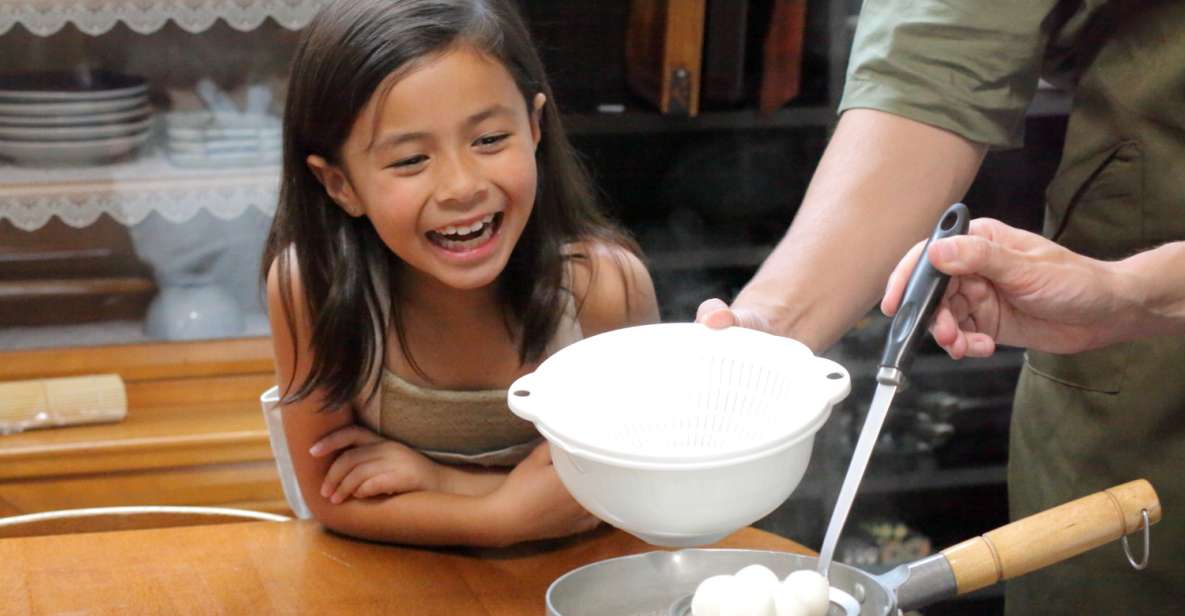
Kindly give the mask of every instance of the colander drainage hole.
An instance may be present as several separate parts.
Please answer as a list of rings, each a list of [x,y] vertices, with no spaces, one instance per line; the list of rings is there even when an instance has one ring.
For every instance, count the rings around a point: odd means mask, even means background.
[[[517,397],[526,397],[530,396],[530,392],[527,390],[517,390],[512,393]]]
[[[827,378],[831,380],[838,380],[843,378],[843,374],[836,372],[832,372],[827,375]]]

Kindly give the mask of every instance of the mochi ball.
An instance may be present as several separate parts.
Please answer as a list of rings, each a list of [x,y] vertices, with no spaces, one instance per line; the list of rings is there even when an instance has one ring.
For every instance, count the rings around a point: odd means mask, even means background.
[[[692,616],[722,616],[725,605],[731,602],[735,602],[739,590],[735,578],[730,575],[717,575],[705,579],[697,587],[691,603]]]
[[[814,570],[800,570],[792,572],[781,584],[789,590],[806,609],[804,616],[826,616],[828,610],[830,586],[826,578]]]
[[[809,613],[805,605],[792,588],[784,584],[779,584],[773,593],[773,599],[775,611],[775,616],[808,616]]]
[[[775,584],[770,584],[768,579],[757,571],[748,571],[743,576],[739,573],[734,576],[735,594],[722,608],[721,616],[776,616],[773,601],[773,590],[779,586],[774,575]]]
[[[733,576],[737,579],[768,587],[772,593],[773,587],[779,585],[779,580],[776,574],[765,566],[759,564],[755,564],[742,568]]]

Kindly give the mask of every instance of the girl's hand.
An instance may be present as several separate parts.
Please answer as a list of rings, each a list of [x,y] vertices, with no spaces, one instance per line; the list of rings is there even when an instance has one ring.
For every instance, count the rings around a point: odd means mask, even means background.
[[[995,220],[987,218],[972,220],[968,235],[944,239],[931,245],[926,256],[938,270],[951,275],[950,283],[929,328],[935,340],[952,358],[990,356],[998,343],[1055,353],[1072,353],[1104,345],[1108,321],[1121,309],[1115,291],[1115,281],[1108,264],[1075,253],[1039,235],[1013,228]],[[918,243],[901,260],[890,277],[881,307],[885,314],[892,316],[896,311],[909,276],[920,255],[923,243]]]
[[[506,527],[507,543],[561,537],[591,530],[599,524],[599,520],[583,509],[571,496],[561,482],[551,462],[549,443],[544,442],[534,449],[532,453],[512,470],[500,488],[491,495],[497,509],[497,522]]]
[[[386,438],[358,425],[352,425],[338,429],[316,442],[310,449],[310,455],[322,457],[341,451],[326,473],[320,495],[336,505],[351,497],[359,498],[419,491],[439,491],[442,483],[441,467],[422,454],[404,445]]]

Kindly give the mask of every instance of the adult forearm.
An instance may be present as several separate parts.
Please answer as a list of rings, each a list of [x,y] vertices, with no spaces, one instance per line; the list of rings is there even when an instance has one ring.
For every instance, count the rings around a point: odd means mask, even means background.
[[[1115,273],[1119,312],[1117,316],[1115,333],[1119,340],[1161,335],[1185,335],[1185,242],[1173,242],[1133,256],[1113,264],[1111,269]]]
[[[844,113],[817,169],[792,227],[752,280],[737,297],[732,306],[762,311],[776,332],[799,339],[817,351],[829,346],[875,304],[895,263],[913,243],[926,236],[943,209],[962,198],[978,170],[986,148],[950,132],[879,111],[858,109]]]

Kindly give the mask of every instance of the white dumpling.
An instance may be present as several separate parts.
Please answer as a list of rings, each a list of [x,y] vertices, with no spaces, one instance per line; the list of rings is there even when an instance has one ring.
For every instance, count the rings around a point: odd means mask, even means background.
[[[774,578],[775,584],[769,584],[768,579],[755,572],[749,571],[743,576],[738,573],[734,578],[733,594],[730,598],[722,607],[721,616],[776,616],[773,601],[773,591],[780,585],[776,583],[776,574]]]
[[[826,616],[829,604],[829,595],[830,587],[827,579],[817,572],[812,570],[799,570],[791,573],[783,583],[806,609],[805,616]]]
[[[759,564],[755,564],[743,568],[734,575],[735,578],[768,587],[772,594],[772,589],[780,583],[776,574],[765,566]]]
[[[717,575],[705,579],[697,587],[691,603],[692,616],[722,616],[724,606],[736,596],[736,581],[732,575]]]
[[[775,616],[808,616],[809,612],[799,597],[795,594],[794,589],[784,584],[779,584],[773,594],[773,599],[775,611]]]

